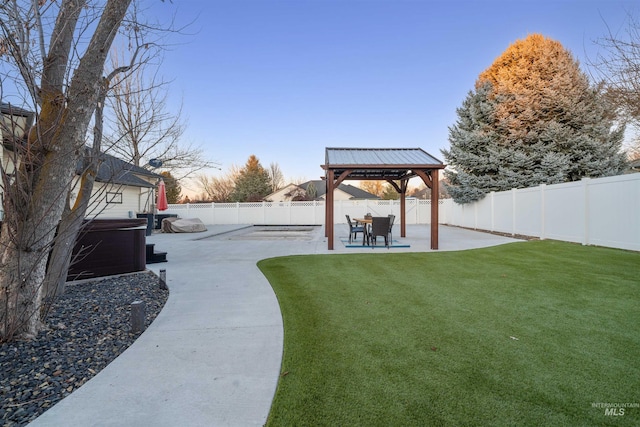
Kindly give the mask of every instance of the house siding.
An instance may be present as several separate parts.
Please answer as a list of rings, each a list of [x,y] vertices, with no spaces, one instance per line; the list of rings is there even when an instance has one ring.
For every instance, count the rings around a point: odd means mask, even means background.
[[[86,216],[88,218],[128,218],[132,215],[149,210],[154,198],[153,189],[107,183],[95,182],[91,200]],[[76,188],[79,181],[78,177],[75,180],[71,198],[73,203],[77,194]]]
[[[156,182],[161,176],[105,153],[100,153],[99,158],[100,162],[92,192],[91,201],[86,214],[87,218],[126,218],[136,213],[153,211],[155,198],[154,192]],[[27,130],[32,126],[35,114],[26,110],[1,103],[0,128],[0,168],[10,175],[15,169],[16,153],[6,148],[4,144],[10,147],[16,141],[25,140]],[[74,203],[76,198],[82,170],[82,161],[77,158],[76,171],[77,176],[71,181],[70,204]],[[4,201],[4,189],[0,180],[0,202]],[[0,203],[0,220],[4,218],[3,203]],[[89,154],[90,147],[84,147],[85,153]],[[13,135],[6,133],[13,128]]]
[[[285,187],[265,197],[265,200],[269,201],[278,202],[288,201],[292,198],[286,195],[297,188],[299,187],[294,184],[290,184]]]
[[[334,192],[334,200],[349,200],[354,199],[352,195],[343,191],[339,189],[335,189]],[[326,194],[325,194],[320,197],[320,199],[325,200],[326,200]]]

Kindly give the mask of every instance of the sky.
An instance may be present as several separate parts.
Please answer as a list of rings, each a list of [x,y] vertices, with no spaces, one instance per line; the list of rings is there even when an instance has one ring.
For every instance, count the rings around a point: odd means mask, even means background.
[[[172,105],[183,104],[183,114],[189,123],[183,139],[202,148],[206,156],[222,168],[206,171],[211,176],[223,175],[232,165],[243,166],[251,154],[256,155],[264,167],[277,162],[288,182],[321,178],[326,147],[419,147],[442,160],[441,149],[448,148],[448,130],[456,121],[456,112],[479,76],[512,42],[537,32],[558,41],[578,59],[585,70],[600,48],[594,42],[609,33],[624,33],[628,12],[638,16],[640,8],[634,1],[544,0],[483,1],[389,0],[184,0],[157,3],[145,13],[156,14],[159,21],[174,16],[178,26],[189,24],[183,35],[171,35],[171,47],[166,51],[160,73],[171,82],[170,96]]]

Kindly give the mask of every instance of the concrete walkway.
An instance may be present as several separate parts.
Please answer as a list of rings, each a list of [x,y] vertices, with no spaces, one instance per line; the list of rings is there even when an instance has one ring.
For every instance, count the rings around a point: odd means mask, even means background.
[[[335,251],[328,251],[322,227],[296,227],[291,232],[273,227],[264,232],[254,226],[208,226],[208,232],[193,234],[154,234],[146,239],[156,245],[156,250],[167,251],[169,262],[147,266],[153,271],[166,270],[170,296],[162,312],[133,345],[87,383],[32,422],[30,426],[259,426],[265,423],[275,391],[280,371],[283,341],[283,325],[276,296],[255,263],[261,259],[285,255],[368,252],[383,253],[429,251],[429,226],[407,226],[407,239],[400,239],[412,247],[391,249],[345,248],[339,238],[348,236],[347,225],[336,225]],[[509,238],[450,227],[440,226],[440,251],[459,250],[491,246],[516,241]],[[394,238],[399,239],[399,229],[394,230]]]

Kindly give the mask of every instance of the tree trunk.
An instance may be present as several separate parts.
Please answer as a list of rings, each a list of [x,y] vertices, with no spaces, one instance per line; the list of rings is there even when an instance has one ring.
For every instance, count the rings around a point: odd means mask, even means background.
[[[80,181],[78,195],[73,207],[69,208],[69,193],[66,201],[63,216],[58,228],[58,234],[50,256],[44,283],[44,292],[45,298],[41,311],[41,319],[44,320],[55,299],[64,293],[65,285],[76,240],[81,230],[92,195],[95,178],[98,172],[103,130],[103,115],[104,103],[108,89],[109,81],[106,77],[99,91],[94,120],[94,135],[92,148],[83,150],[83,171]]]
[[[23,162],[17,175],[27,176],[31,172],[37,177],[31,189],[25,179],[19,179],[7,189],[9,203],[5,203],[6,216],[0,236],[0,282],[2,286],[0,293],[0,302],[3,306],[0,312],[0,341],[9,339],[16,335],[31,339],[38,333],[39,319],[39,309],[42,299],[42,285],[44,278],[47,260],[58,222],[62,212],[72,170],[67,156],[61,156],[54,152],[44,156],[41,164]],[[27,199],[18,196],[26,194],[26,190],[31,190],[34,196]]]
[[[0,343],[17,337],[34,338],[38,332],[47,258],[51,250],[56,228],[60,222],[76,163],[83,146],[88,124],[96,106],[106,56],[131,0],[108,0],[90,42],[75,71],[69,71],[68,51],[71,47],[79,11],[77,7],[86,3],[79,0],[66,0],[61,3],[42,77],[40,114],[24,148],[14,183],[5,190],[5,218],[0,235]],[[62,92],[64,78],[59,78],[67,73],[73,73],[67,94]]]
[[[21,332],[23,337],[31,339],[40,328],[37,302],[40,294],[40,288],[36,281],[31,280],[31,277],[43,277],[45,265],[42,261],[42,253],[19,251],[15,251],[3,251],[3,257],[10,253],[11,258],[2,263],[3,270],[2,274],[3,286],[0,292],[0,300],[2,305],[1,330],[0,340],[13,337]],[[29,280],[21,280],[24,276],[29,276]],[[3,233],[7,231],[3,225]],[[29,271],[24,271],[26,266]],[[14,291],[15,287],[19,288]]]
[[[91,149],[82,149],[83,163],[83,171],[80,182],[78,194],[74,206],[70,208],[69,194],[58,230],[58,234],[49,259],[44,285],[44,292],[45,298],[41,311],[41,319],[44,320],[55,299],[64,293],[65,286],[69,268],[72,262],[73,251],[77,238],[80,233],[93,193],[93,188],[100,165],[100,158],[103,133],[103,115],[104,107],[111,80],[118,74],[128,71],[133,67],[140,49],[137,48],[129,65],[116,68],[106,77],[102,79],[102,83],[99,88],[95,111],[94,122],[93,143]]]
[[[58,232],[50,255],[43,287],[45,296],[41,310],[41,319],[44,320],[51,306],[57,297],[61,296],[64,292],[66,280],[75,243],[80,232],[92,192],[95,174],[93,174],[89,171],[85,171],[81,179],[79,195],[73,208],[66,208],[61,221],[58,227]]]

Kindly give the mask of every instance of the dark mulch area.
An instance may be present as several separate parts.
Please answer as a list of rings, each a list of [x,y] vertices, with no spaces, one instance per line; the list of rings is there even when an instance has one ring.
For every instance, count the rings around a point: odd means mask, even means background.
[[[168,296],[168,291],[161,287],[157,276],[149,272],[141,273],[68,285],[65,294],[53,305],[47,320],[47,329],[41,332],[36,340],[0,344],[0,421],[4,427],[25,425],[86,382],[107,365],[133,343],[140,334],[131,333],[130,304],[135,301],[144,301],[146,308],[146,327],[152,322],[161,310]]]

